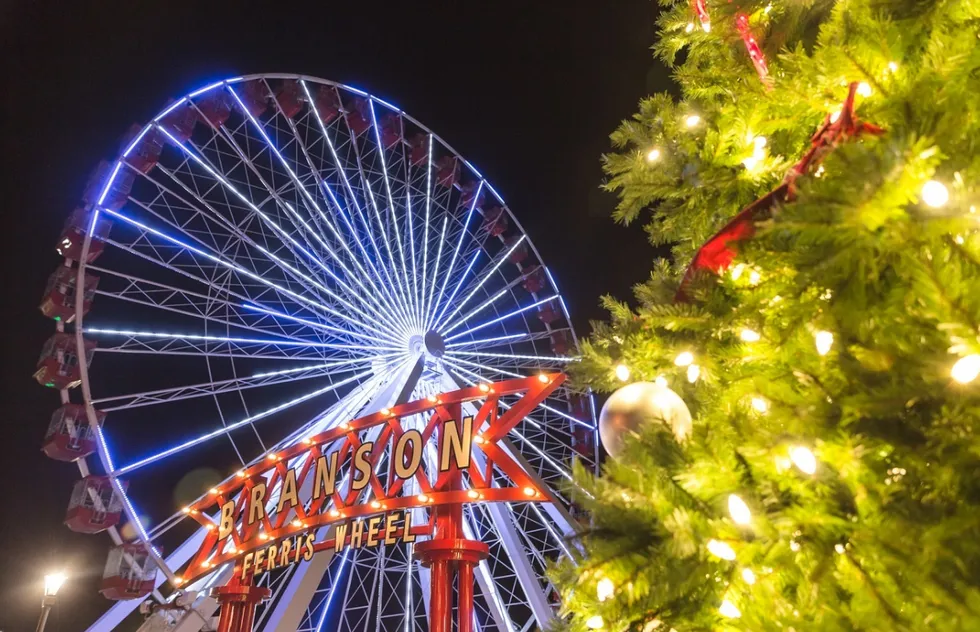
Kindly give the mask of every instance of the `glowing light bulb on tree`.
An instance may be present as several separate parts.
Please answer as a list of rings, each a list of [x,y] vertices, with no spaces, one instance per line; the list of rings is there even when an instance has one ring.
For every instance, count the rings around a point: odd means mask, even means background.
[[[809,448],[802,446],[793,446],[789,452],[791,461],[799,469],[806,474],[811,475],[815,473],[817,465],[815,454]]]
[[[588,629],[595,630],[601,629],[604,625],[604,622],[601,616],[596,615],[589,618],[586,622],[586,626]]]
[[[860,82],[857,88],[857,93],[862,96],[866,98],[871,96],[873,92],[871,87],[868,83],[864,82]]]
[[[749,508],[745,502],[738,495],[732,494],[728,498],[728,508],[730,516],[735,523],[741,525],[747,525],[751,523],[752,514]]]
[[[832,332],[822,330],[816,332],[814,335],[816,349],[819,355],[824,356],[829,353],[834,343],[834,336]]]
[[[712,539],[708,542],[707,547],[708,551],[714,556],[727,561],[731,561],[735,559],[736,555],[734,549],[726,543],[721,541]]]
[[[694,357],[692,353],[688,351],[684,351],[679,354],[675,357],[674,364],[680,367],[685,367],[691,365],[694,361]]]
[[[939,208],[945,205],[949,199],[949,194],[948,190],[944,184],[935,180],[930,180],[923,185],[921,192],[921,197],[923,202],[928,206],[934,208]]]
[[[750,585],[754,585],[756,581],[756,575],[750,568],[746,568],[741,571],[741,575],[743,579],[746,583]]]
[[[699,379],[701,372],[700,367],[696,364],[692,364],[687,367],[687,378],[689,382],[693,384]]]
[[[688,115],[685,119],[685,124],[688,128],[692,128],[696,127],[700,124],[701,120],[701,116],[694,114]]]
[[[972,382],[980,375],[980,354],[971,354],[960,359],[954,364],[951,370],[951,376],[957,383],[966,384]]]
[[[646,154],[646,160],[651,163],[659,160],[661,156],[661,151],[657,148],[653,148]]]
[[[597,585],[597,597],[599,602],[603,602],[613,597],[615,592],[615,588],[613,582],[608,578],[602,578]]]
[[[761,335],[757,332],[751,329],[745,328],[740,331],[739,337],[742,341],[747,342],[756,342],[761,339]]]
[[[764,398],[759,396],[755,396],[751,398],[751,405],[754,410],[760,414],[764,414],[768,412],[770,407],[769,402]]]
[[[729,618],[741,618],[741,612],[730,600],[726,598],[719,608],[719,613],[723,616]]]
[[[623,364],[618,364],[615,369],[615,374],[618,380],[625,382],[629,380],[631,373],[629,367]]]

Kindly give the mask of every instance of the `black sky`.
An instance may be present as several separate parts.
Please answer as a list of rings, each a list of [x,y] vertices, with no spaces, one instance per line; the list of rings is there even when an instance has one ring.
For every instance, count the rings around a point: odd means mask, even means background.
[[[5,505],[0,542],[0,631],[32,630],[40,602],[40,577],[48,567],[67,566],[74,576],[48,629],[53,632],[80,630],[109,604],[95,591],[109,545],[108,537],[74,534],[60,523],[78,468],[45,459],[38,448],[58,396],[30,380],[39,349],[53,327],[36,309],[46,278],[59,262],[53,248],[62,223],[80,195],[86,176],[99,158],[111,158],[126,127],[151,117],[167,100],[225,76],[266,72],[306,73],[354,85],[398,105],[438,133],[478,167],[504,196],[558,279],[580,334],[588,332],[588,320],[602,317],[597,298],[607,292],[628,298],[630,285],[645,278],[653,252],[640,228],[615,226],[607,215],[615,200],[597,191],[602,178],[598,159],[618,121],[631,115],[640,96],[667,87],[666,72],[650,59],[656,4],[648,0],[531,0],[271,2],[57,0],[0,3],[0,37],[4,87],[0,163],[6,236],[2,246],[3,270],[2,420],[0,424]]]

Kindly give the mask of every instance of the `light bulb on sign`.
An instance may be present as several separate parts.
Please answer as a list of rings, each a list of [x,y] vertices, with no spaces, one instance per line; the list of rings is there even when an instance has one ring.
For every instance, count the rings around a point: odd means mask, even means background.
[[[735,559],[736,555],[731,546],[724,542],[712,539],[707,544],[708,551],[714,556],[724,560],[731,561]]]
[[[725,599],[719,608],[719,613],[723,616],[729,618],[741,618],[741,612],[729,599]]]
[[[824,356],[830,352],[834,342],[834,336],[832,332],[822,330],[816,332],[814,335],[816,349],[819,355]]]
[[[748,525],[751,521],[751,511],[745,502],[738,496],[738,495],[732,494],[728,496],[728,509],[733,521],[737,524],[742,525]]]
[[[615,592],[615,588],[613,582],[608,578],[604,578],[597,583],[597,597],[599,602],[603,602],[613,597]]]
[[[972,354],[959,359],[953,366],[951,372],[951,376],[957,383],[966,384],[972,382],[980,375],[980,354]]]
[[[947,187],[942,183],[936,180],[930,180],[923,185],[921,192],[921,197],[923,202],[928,206],[934,208],[939,208],[945,205],[949,199],[949,193]]]
[[[789,452],[791,461],[804,473],[810,475],[814,474],[816,470],[817,464],[816,458],[813,452],[809,448],[802,446],[793,446]]]
[[[623,364],[620,364],[615,367],[615,374],[618,380],[625,382],[629,380],[631,373],[629,367]]]

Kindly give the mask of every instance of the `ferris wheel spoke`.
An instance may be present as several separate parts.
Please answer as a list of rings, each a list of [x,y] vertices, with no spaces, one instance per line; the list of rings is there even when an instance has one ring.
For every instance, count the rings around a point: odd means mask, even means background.
[[[319,396],[335,390],[371,374],[372,370],[368,370],[308,393],[275,406],[187,441],[163,451],[114,470],[111,475],[118,477],[142,468],[150,464],[183,452],[215,438],[223,436],[238,428],[254,423],[262,419]]]
[[[401,263],[402,279],[405,284],[404,291],[407,304],[411,305],[411,294],[408,289],[409,280],[403,244],[397,220],[396,207],[389,178],[384,146],[381,137],[374,106],[374,98],[368,100],[376,146],[376,151],[381,163],[381,169],[388,201],[388,210],[395,236],[395,241],[398,248]]]
[[[483,286],[510,256],[523,242],[526,236],[522,234],[507,251],[497,257],[497,259],[490,269],[481,279],[473,289],[468,293],[464,299],[460,301],[456,309],[447,317],[440,322],[437,328],[441,331],[444,325],[463,309],[468,302]]]
[[[320,349],[345,352],[358,351],[392,351],[399,355],[407,353],[403,348],[304,341],[244,338],[239,337],[128,330],[87,326],[82,331],[86,334],[113,336],[122,336],[128,340],[110,350],[123,351],[131,347],[145,348],[161,352],[179,352],[189,350],[214,355],[226,350],[233,354],[237,353],[258,357],[271,348],[277,354],[289,349],[301,350]],[[316,354],[312,359],[320,357]]]
[[[473,267],[482,254],[482,250],[476,249],[469,263],[461,275],[453,291],[450,295],[443,303],[438,315],[433,322],[438,324],[433,325],[433,329],[438,329],[439,325],[443,323],[443,317],[447,309],[453,304],[453,300],[460,290]]]
[[[399,277],[398,272],[387,231],[379,209],[378,203],[374,194],[369,176],[365,168],[361,150],[358,145],[357,138],[345,115],[345,120],[351,135],[351,147],[354,155],[361,184],[367,193],[367,205],[373,208],[375,217],[380,235],[384,244],[390,267],[386,268],[382,263],[382,268],[386,270],[386,274],[393,287],[393,291],[398,297],[402,305],[408,305],[409,300],[404,284],[407,279]],[[368,98],[369,106],[373,115],[373,102]],[[368,225],[364,227],[368,230],[373,243],[372,231]],[[415,328],[421,328],[420,323],[414,322]],[[386,184],[387,182],[387,173],[383,172]],[[378,152],[384,153],[379,144]],[[365,140],[366,146],[369,141]]]
[[[374,358],[365,358],[326,363],[282,371],[273,371],[258,373],[251,376],[235,378],[143,392],[107,396],[91,400],[92,404],[104,412],[163,404],[206,396],[216,395],[312,378],[327,377],[341,373],[349,372],[351,364],[371,362]],[[345,370],[335,371],[326,370],[338,367],[349,367]]]
[[[526,278],[526,275],[522,275],[507,283],[502,289],[482,303],[459,318],[452,324],[442,331],[444,335],[448,334],[459,327],[471,318],[493,304],[501,298],[507,295],[512,295],[512,290]],[[545,300],[551,300],[558,296],[557,294]]]
[[[426,316],[426,328],[430,328],[434,326],[439,317],[437,313],[440,307],[440,302],[445,295],[447,285],[453,272],[462,245],[466,239],[467,232],[470,220],[474,212],[485,182],[481,177],[466,216],[456,240],[456,244],[450,262],[443,275],[443,280],[439,291],[438,298],[432,305],[430,311]],[[448,305],[448,299],[445,304]]]
[[[204,258],[286,295],[298,302],[335,316],[356,326],[362,327],[383,335],[388,335],[387,332],[352,318],[326,305],[266,279],[262,276],[237,264],[180,241],[160,231],[139,222],[111,209],[104,209],[105,213],[124,221],[152,235]]]
[[[310,266],[310,260],[323,272],[340,285],[348,296],[354,296],[373,312],[373,316],[368,315],[348,301],[319,282],[297,270],[292,266],[253,242],[254,246],[293,274],[298,276],[318,290],[340,303],[352,311],[368,319],[377,318],[386,323],[391,317],[383,310],[378,310],[364,300],[363,295],[357,293],[348,285],[316,255],[311,251],[314,247],[303,234],[308,250],[246,197],[231,185],[230,181],[217,175],[215,168],[204,158],[199,156],[201,150],[189,142],[195,148],[196,154],[184,148],[190,156],[223,184],[229,188],[282,237],[306,256],[297,258],[311,273],[316,274]],[[295,208],[281,197],[258,171],[227,131],[223,136],[239,155],[243,162],[277,203],[288,211],[288,216],[295,227],[301,226],[314,236],[325,249],[330,251],[329,245],[318,232],[310,228],[308,223],[300,217]],[[282,161],[284,166],[294,179],[295,175],[285,162],[278,150],[274,147],[260,124],[245,110],[250,119],[258,129],[270,150]],[[297,178],[294,185],[297,190],[308,194]],[[228,86],[229,91],[238,99],[233,90]]]
[[[423,225],[423,235],[422,239],[423,253],[423,264],[421,276],[422,281],[421,284],[422,291],[420,297],[424,298],[426,295],[426,281],[428,261],[428,230],[430,223],[432,195],[432,167],[433,147],[434,141],[433,134],[429,133],[427,140],[426,187],[425,212],[425,219]]]
[[[456,352],[447,350],[447,354],[453,356],[502,358],[503,359],[526,360],[532,360],[538,363],[534,366],[540,366],[547,363],[557,363],[561,364],[578,361],[578,358],[567,356],[544,356],[520,354],[510,354],[475,351],[462,351]]]
[[[366,263],[370,266],[378,280],[377,287],[380,293],[385,295],[391,302],[392,309],[406,318],[410,322],[407,311],[403,309],[392,293],[385,285],[372,257],[368,253],[364,244],[358,236],[358,232],[353,223],[353,214],[350,210],[352,206],[356,209],[363,222],[363,218],[353,189],[347,176],[346,171],[321,116],[316,107],[315,101],[310,94],[306,81],[301,79],[300,82],[321,131],[324,141],[328,147],[338,174],[349,197],[346,212],[333,192],[321,177],[320,184],[336,207],[355,243],[360,250]],[[380,260],[380,253],[372,240],[372,244]],[[365,271],[365,275],[374,287],[375,283]],[[353,258],[359,269],[360,264]],[[369,230],[368,236],[372,237]]]
[[[323,222],[345,250],[352,262],[361,272],[360,276],[353,273],[333,250],[328,248],[328,252],[337,262],[348,276],[362,289],[363,293],[354,293],[357,297],[366,302],[368,299],[387,315],[383,318],[395,321],[405,330],[410,328],[408,322],[396,311],[388,309],[375,297],[375,293],[381,294],[367,271],[362,267],[354,254],[347,246],[345,240],[310,194],[303,187],[303,192],[315,209],[319,218]],[[294,137],[294,141],[303,155],[308,169],[317,184],[316,188],[328,206],[331,204],[336,208],[338,213],[343,214],[338,202],[324,180],[319,170],[315,165],[307,147],[293,120],[286,116],[277,100],[274,100],[278,112],[286,121]],[[300,82],[308,97],[312,114],[319,120],[319,115],[304,83]],[[373,291],[367,289],[363,282],[371,284]],[[329,195],[322,195],[325,191]]]
[[[527,306],[521,307],[506,314],[490,320],[470,328],[464,331],[445,338],[447,342],[467,335],[506,320],[512,317],[528,311],[550,302],[558,296],[557,294],[537,301]],[[454,326],[447,331],[457,328]]]
[[[311,214],[325,219],[325,215],[312,195],[311,195],[281,152],[271,140],[263,125],[250,113],[232,87],[227,85],[227,90],[233,97],[247,118],[260,135],[268,148],[276,157],[288,175],[294,187],[301,195],[303,203]],[[391,318],[390,313],[382,308],[380,310],[368,301],[366,297],[371,295],[357,292],[327,268],[323,266],[334,280],[344,289],[346,293],[369,309],[383,322],[388,322]],[[319,231],[313,231],[288,202],[283,201],[277,195],[276,197],[290,212],[294,225],[302,225],[307,231],[312,233],[321,246],[338,261],[349,278],[354,278],[350,271],[335,254]],[[251,169],[272,194],[272,189],[254,166],[248,161]],[[225,137],[245,159],[242,150],[225,129]],[[299,146],[299,138],[291,121],[287,117],[294,140]],[[282,114],[278,101],[274,99],[278,111]],[[305,152],[305,146],[301,149]],[[359,279],[354,280],[359,283]]]

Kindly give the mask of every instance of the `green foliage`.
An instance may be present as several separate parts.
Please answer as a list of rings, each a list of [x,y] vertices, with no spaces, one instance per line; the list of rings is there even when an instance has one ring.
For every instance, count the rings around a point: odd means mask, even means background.
[[[601,616],[604,631],[779,630],[980,630],[980,380],[958,385],[949,375],[956,360],[980,352],[980,201],[976,188],[980,168],[980,2],[883,0],[724,3],[708,2],[713,29],[687,28],[694,18],[688,1],[665,2],[654,53],[673,70],[682,98],[655,94],[611,136],[615,151],[603,157],[608,189],[620,195],[616,221],[643,221],[654,244],[671,244],[672,252],[635,291],[635,306],[606,297],[609,321],[595,324],[573,378],[605,393],[619,387],[613,367],[626,363],[635,381],[662,378],[689,403],[695,432],[682,443],[655,421],[627,441],[625,455],[607,462],[600,478],[579,470],[571,494],[594,518],[578,543],[582,556],[552,569],[567,611],[561,629],[586,631],[589,618]],[[808,148],[818,125],[843,102],[849,82],[866,83],[856,114],[887,132],[836,147],[818,172],[798,179],[798,195],[741,246],[736,266],[719,277],[707,273],[695,279],[687,304],[673,301],[680,279],[696,250],[747,204],[772,190]],[[734,26],[735,11],[745,12],[769,62],[771,90],[758,79]],[[726,507],[731,493],[743,499],[753,511],[750,526],[735,525]],[[945,183],[949,203],[933,209],[920,198],[928,180]],[[811,476],[792,463],[790,449],[803,446],[815,453],[818,467]],[[693,383],[673,359],[691,351],[701,372]],[[728,543],[737,557],[729,562],[708,553],[711,539]],[[595,587],[603,577],[612,580],[617,594],[600,604]],[[814,343],[818,331],[833,334],[833,347],[822,356]],[[725,618],[718,611],[725,598],[740,610],[741,618]],[[759,135],[766,137],[765,155],[752,160]],[[742,341],[745,328],[761,335],[755,343]]]

